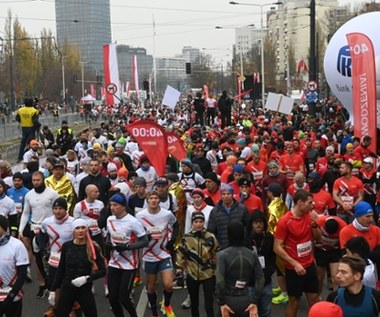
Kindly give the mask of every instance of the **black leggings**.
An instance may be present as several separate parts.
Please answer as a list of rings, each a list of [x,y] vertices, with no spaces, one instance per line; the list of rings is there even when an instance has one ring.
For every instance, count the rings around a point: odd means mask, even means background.
[[[9,317],[21,317],[22,315],[22,299],[18,300],[20,301],[13,302],[7,307],[6,311],[2,311],[2,307],[3,303],[1,301],[0,306],[0,317],[4,316]]]
[[[200,285],[203,285],[204,301],[205,309],[208,317],[214,317],[213,299],[215,288],[215,278],[213,277],[209,279],[199,281],[195,280],[189,276],[187,276],[187,286],[191,301],[191,317],[200,317],[199,310],[199,289]]]
[[[95,300],[93,295],[91,291],[92,283],[88,283],[83,286],[78,288],[69,286],[62,286],[60,294],[55,312],[55,317],[67,317],[72,310],[74,302],[77,301],[79,304],[82,311],[86,317],[97,317],[97,312]]]
[[[133,285],[133,281],[135,276],[136,270],[127,270],[119,269],[112,267],[108,267],[108,277],[109,299],[110,304],[115,317],[124,317],[122,305],[125,308],[131,317],[138,317],[134,306],[130,298],[130,293],[132,289]]]

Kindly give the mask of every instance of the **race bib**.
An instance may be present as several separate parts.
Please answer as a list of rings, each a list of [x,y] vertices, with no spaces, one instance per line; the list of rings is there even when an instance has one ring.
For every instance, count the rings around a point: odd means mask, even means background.
[[[159,226],[160,227],[149,227],[147,231],[147,233],[151,235],[151,239],[156,240],[160,240],[162,238],[163,234],[163,228]]]
[[[0,302],[3,302],[7,297],[10,292],[11,292],[12,288],[13,287],[7,286],[3,287],[1,287],[0,290]]]
[[[262,269],[266,268],[265,267],[265,260],[264,256],[259,256],[258,259],[259,257],[259,261]]]
[[[125,233],[119,232],[112,232],[111,235],[111,242],[116,245],[117,244],[127,243],[127,238]]]
[[[259,180],[263,178],[263,172],[253,172],[251,173],[254,179],[255,180]]]
[[[297,244],[297,256],[300,258],[305,257],[311,254],[312,250],[312,242],[310,241],[308,241],[303,243]]]
[[[90,219],[88,222],[88,226],[92,233],[93,232],[98,232],[100,229],[98,225],[98,222],[94,219]]]
[[[60,261],[61,253],[62,252],[55,252],[51,251],[50,256],[48,262],[49,265],[53,267],[58,267]]]
[[[346,203],[350,203],[352,204],[354,200],[355,199],[351,196],[342,196],[340,197],[342,201]]]
[[[235,288],[242,289],[244,289],[246,285],[246,282],[245,281],[241,281],[237,280],[235,283]]]

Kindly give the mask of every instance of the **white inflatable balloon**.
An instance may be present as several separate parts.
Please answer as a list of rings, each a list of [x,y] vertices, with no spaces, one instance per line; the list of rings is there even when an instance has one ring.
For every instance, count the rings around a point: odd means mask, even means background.
[[[380,108],[380,38],[379,34],[380,26],[380,12],[371,12],[356,17],[350,20],[338,29],[331,39],[327,47],[324,59],[324,70],[327,81],[333,93],[350,113],[350,121],[354,122],[353,111],[352,84],[351,73],[351,58],[348,49],[346,34],[357,32],[367,35],[372,42],[374,47],[376,66],[377,98],[378,128],[380,124],[379,110]]]

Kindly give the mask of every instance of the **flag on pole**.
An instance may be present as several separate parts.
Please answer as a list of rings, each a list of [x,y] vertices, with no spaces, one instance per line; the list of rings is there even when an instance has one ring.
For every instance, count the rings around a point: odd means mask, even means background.
[[[133,60],[133,78],[135,87],[136,95],[137,99],[139,96],[139,85],[138,70],[137,61],[137,57],[138,56],[134,55]]]
[[[117,59],[116,50],[116,43],[112,43],[103,46],[103,58],[105,81],[105,85],[106,105],[113,105],[119,103],[121,99],[121,93],[119,76]]]
[[[309,69],[306,63],[302,58],[298,63],[297,68],[297,72],[298,74],[302,72],[308,72],[309,70]]]

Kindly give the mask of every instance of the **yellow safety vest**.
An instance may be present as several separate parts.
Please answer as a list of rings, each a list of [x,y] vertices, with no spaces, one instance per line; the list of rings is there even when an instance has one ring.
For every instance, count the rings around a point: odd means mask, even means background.
[[[39,111],[33,107],[23,107],[18,110],[18,113],[20,117],[20,123],[21,127],[34,127],[33,117],[39,115]]]

